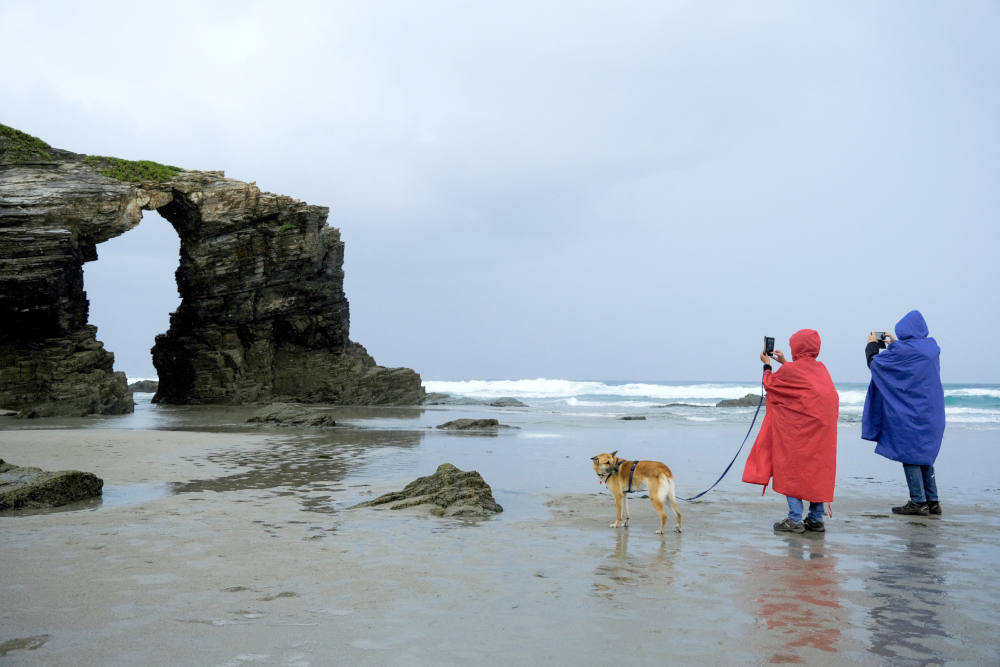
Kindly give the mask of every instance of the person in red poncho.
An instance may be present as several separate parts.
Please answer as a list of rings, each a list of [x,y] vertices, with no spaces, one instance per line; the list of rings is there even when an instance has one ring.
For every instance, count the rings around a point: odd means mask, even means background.
[[[763,384],[766,390],[766,414],[759,433],[748,457],[743,475],[743,482],[766,485],[773,478],[773,490],[786,496],[789,508],[788,517],[773,525],[776,532],[824,531],[824,503],[833,501],[836,467],[837,424],[839,409],[839,397],[826,366],[817,360],[821,342],[820,336],[815,330],[803,329],[792,335],[789,341],[793,361],[787,362],[783,353],[777,349],[772,356],[783,366],[773,374],[768,356],[762,352],[760,357],[764,364]],[[803,521],[803,500],[810,503],[808,517]]]

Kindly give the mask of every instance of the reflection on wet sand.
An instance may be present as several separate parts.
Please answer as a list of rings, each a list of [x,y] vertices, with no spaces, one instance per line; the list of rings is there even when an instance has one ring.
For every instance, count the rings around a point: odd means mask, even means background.
[[[152,404],[147,397],[137,397],[135,411],[125,415],[76,418],[54,418],[45,420],[47,427],[80,428],[107,428],[177,430],[189,430],[205,432],[259,431],[274,427],[247,424],[247,420],[261,410],[266,405],[186,405]],[[416,421],[425,411],[419,407],[337,406],[322,404],[303,404],[314,410],[330,414],[339,425],[367,428],[393,428],[395,424],[405,421]]]
[[[595,569],[594,593],[609,599],[615,599],[616,587],[625,586],[650,585],[652,594],[656,594],[664,588],[668,587],[674,582],[674,565],[680,546],[680,539],[660,539],[652,552],[648,551],[650,540],[642,540],[641,544],[648,549],[642,553],[629,553],[629,529],[617,529],[615,548]]]
[[[412,448],[418,446],[425,434],[418,431],[386,431],[346,429],[314,435],[303,435],[277,439],[270,448],[234,449],[209,455],[208,460],[240,471],[221,477],[173,484],[173,493],[189,493],[207,491],[221,492],[250,489],[274,489],[276,495],[293,495],[299,498],[305,510],[319,512],[333,512],[331,494],[342,489],[340,484],[348,473],[364,467],[366,460],[377,454],[380,448]]]
[[[939,617],[942,601],[946,596],[946,582],[937,559],[937,545],[929,541],[929,537],[914,531],[909,534],[902,554],[879,558],[876,573],[865,583],[875,604],[869,612],[872,635],[871,652],[888,658],[917,660],[921,664],[939,664],[946,656],[936,656],[930,646],[941,645],[940,638],[948,638]],[[914,527],[919,530],[922,524]]]
[[[840,601],[841,594],[836,569],[836,559],[829,550],[822,535],[785,536],[786,546],[783,553],[764,553],[746,550],[743,555],[747,568],[745,572],[747,585],[756,589],[758,610],[769,632],[763,644],[771,652],[768,661],[772,663],[804,663],[817,654],[809,655],[808,648],[829,654],[837,652],[837,645],[847,618]]]

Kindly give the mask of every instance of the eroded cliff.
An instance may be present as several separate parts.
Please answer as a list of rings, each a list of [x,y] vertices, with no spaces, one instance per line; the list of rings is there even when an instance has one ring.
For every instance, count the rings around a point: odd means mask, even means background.
[[[349,305],[343,290],[343,247],[338,230],[327,225],[328,209],[259,190],[256,185],[225,178],[221,172],[203,172],[80,155],[56,149],[12,129],[0,125],[0,406],[40,415],[124,413],[134,409],[124,374],[113,372],[113,357],[96,338],[96,329],[87,322],[88,304],[83,284],[83,262],[97,260],[96,246],[135,227],[145,210],[155,209],[174,226],[180,239],[180,260],[176,275],[181,302],[166,333],[157,336],[152,352],[160,380],[155,401],[174,403],[245,403],[277,400],[360,405],[407,405],[419,403],[424,394],[419,375],[410,369],[379,367],[362,346],[349,340]]]

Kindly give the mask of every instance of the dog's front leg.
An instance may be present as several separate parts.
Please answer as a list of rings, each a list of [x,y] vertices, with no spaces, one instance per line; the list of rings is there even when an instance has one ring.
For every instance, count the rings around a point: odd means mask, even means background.
[[[616,529],[622,521],[622,517],[623,507],[622,508],[623,495],[619,492],[615,492],[615,489],[612,489],[614,497],[616,504],[616,521],[609,526]]]

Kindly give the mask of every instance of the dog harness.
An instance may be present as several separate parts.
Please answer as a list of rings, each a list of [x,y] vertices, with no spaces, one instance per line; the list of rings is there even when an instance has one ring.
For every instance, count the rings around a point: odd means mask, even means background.
[[[639,461],[634,461],[630,470],[628,490],[625,493],[629,493],[633,492],[632,487],[632,483],[635,470],[637,465]]]
[[[624,493],[632,493],[632,483],[636,467],[639,461],[637,460],[632,463],[629,475],[629,483],[628,488]],[[606,484],[608,480],[620,470],[622,461],[619,461],[611,472],[609,472],[606,476],[601,478],[602,482]]]

